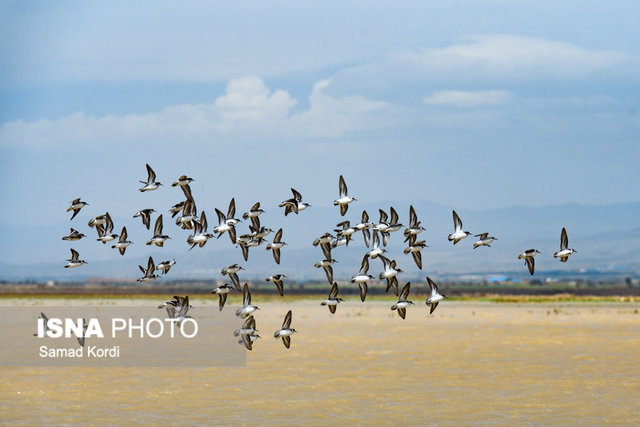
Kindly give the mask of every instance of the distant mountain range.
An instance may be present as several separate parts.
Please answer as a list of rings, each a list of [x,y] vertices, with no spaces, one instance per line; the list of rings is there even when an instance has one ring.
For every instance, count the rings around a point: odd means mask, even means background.
[[[323,258],[320,248],[313,248],[311,242],[326,231],[333,231],[336,223],[348,219],[354,224],[360,222],[362,210],[366,209],[372,222],[378,222],[380,207],[388,213],[391,205],[398,211],[402,224],[408,224],[409,204],[396,202],[364,203],[357,201],[350,205],[347,215],[340,217],[338,207],[313,206],[297,215],[284,216],[282,208],[271,208],[261,216],[262,224],[274,229],[284,227],[283,240],[289,244],[283,248],[281,265],[277,265],[264,246],[250,249],[248,262],[244,262],[240,248],[232,245],[227,235],[209,241],[204,248],[190,249],[185,240],[189,233],[173,224],[169,213],[164,212],[164,232],[173,238],[162,248],[144,245],[153,232],[146,230],[138,218],[124,217],[112,212],[117,234],[125,224],[130,238],[134,243],[123,257],[109,246],[96,241],[96,232],[87,226],[88,217],[100,213],[82,211],[75,220],[47,226],[12,227],[0,223],[2,261],[0,265],[0,281],[39,280],[80,281],[90,278],[134,279],[141,276],[138,265],[145,266],[149,255],[157,262],[174,258],[178,262],[166,277],[171,280],[186,279],[221,279],[221,267],[237,262],[244,266],[239,278],[260,279],[276,273],[286,274],[292,280],[326,280],[322,269],[313,268],[313,264]],[[614,271],[636,277],[640,274],[640,203],[623,203],[601,206],[570,204],[539,207],[514,207],[486,210],[457,209],[466,229],[476,235],[486,231],[499,238],[491,246],[472,249],[474,237],[470,237],[453,246],[446,238],[453,228],[451,208],[426,201],[413,203],[419,218],[426,230],[419,236],[430,246],[423,250],[423,271],[418,270],[411,256],[401,253],[404,247],[402,231],[392,234],[387,250],[389,258],[395,259],[402,270],[401,280],[424,280],[425,276],[457,278],[472,274],[481,275],[507,274],[515,278],[529,278],[524,262],[516,258],[524,249],[535,248],[543,253],[536,258],[536,278],[553,275]],[[360,232],[349,246],[334,249],[333,256],[339,262],[333,266],[336,280],[346,280],[357,273],[366,248]],[[578,251],[566,263],[560,263],[552,254],[559,249],[561,227],[567,227],[570,246]],[[73,246],[88,264],[76,269],[62,268]],[[88,236],[77,242],[65,242],[60,238],[68,233],[70,225]],[[382,266],[381,261],[371,260],[370,274],[377,276]],[[207,210],[210,229],[217,220],[213,211]],[[248,231],[248,223],[238,224],[239,235]]]

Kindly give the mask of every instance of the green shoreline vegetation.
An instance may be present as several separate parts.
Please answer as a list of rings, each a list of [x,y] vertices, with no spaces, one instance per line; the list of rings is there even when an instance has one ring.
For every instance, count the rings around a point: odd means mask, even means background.
[[[640,302],[640,296],[605,296],[575,295],[564,293],[547,295],[522,295],[500,294],[464,294],[448,297],[447,301],[478,302],[503,303],[554,303],[558,302],[567,303],[633,303]],[[70,294],[38,293],[22,294],[14,293],[0,294],[0,300],[16,299],[33,300],[148,300],[164,300],[171,297],[168,293],[146,294],[89,293],[83,294]],[[326,299],[326,294],[293,294],[282,297],[271,293],[252,292],[253,298],[266,303],[283,302],[317,302]],[[366,300],[373,302],[393,302],[398,299],[392,295],[369,295]],[[192,294],[192,299],[205,299],[209,297],[217,304],[217,295],[197,294]],[[242,297],[237,295],[229,296],[228,304],[241,304]],[[410,297],[417,302],[426,299],[426,294],[419,293]],[[361,303],[356,295],[345,296],[346,301],[353,300]],[[189,294],[189,290],[185,289],[181,294]]]

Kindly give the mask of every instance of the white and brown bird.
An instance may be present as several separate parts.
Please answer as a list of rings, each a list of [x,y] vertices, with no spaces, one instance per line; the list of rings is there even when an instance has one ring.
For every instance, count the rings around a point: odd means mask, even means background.
[[[70,219],[71,220],[76,216],[83,207],[88,205],[89,204],[81,200],[81,198],[77,198],[70,202],[70,206],[67,208],[67,212],[72,211],[73,211],[73,213]]]
[[[415,236],[425,230],[425,228],[421,226],[421,223],[418,219],[414,207],[410,204],[409,227],[404,229],[405,242],[409,241],[411,236]]]
[[[305,209],[310,206],[308,203],[302,201],[302,194],[293,188],[291,190],[293,197],[284,201],[279,204],[279,207],[284,207],[285,209],[284,213],[286,217],[289,213],[293,212],[297,214],[301,211]]]
[[[62,240],[71,241],[75,241],[79,240],[84,237],[86,237],[85,235],[72,228],[70,228],[70,233],[67,235],[62,237]]]
[[[163,234],[163,218],[162,213],[156,220],[154,228],[154,235],[150,240],[146,242],[146,245],[150,245],[154,244],[159,247],[163,247],[165,241],[171,237]]]
[[[244,283],[243,290],[243,306],[236,311],[236,315],[244,319],[251,315],[255,311],[260,308],[251,304],[251,294],[248,287],[248,283]]]
[[[577,253],[577,251],[568,247],[569,245],[568,236],[565,228],[563,227],[561,234],[560,251],[555,252],[554,255],[555,258],[560,258],[560,262],[566,262],[571,254]]]
[[[117,238],[118,238],[118,234],[113,233],[113,229],[114,225],[112,220],[108,212],[105,215],[104,229],[101,225],[96,225],[99,237],[95,240],[100,241],[104,244]]]
[[[175,258],[171,260],[163,261],[156,266],[156,270],[160,270],[163,274],[167,274],[173,265],[177,264],[176,263]]]
[[[256,218],[264,212],[265,211],[260,208],[260,202],[256,202],[251,208],[248,212],[243,213],[242,218],[245,220],[253,218]]]
[[[398,286],[397,275],[403,271],[401,269],[397,268],[395,260],[391,260],[381,255],[379,257],[382,261],[384,270],[379,275],[379,280],[386,280],[387,283],[386,290],[387,293],[391,289],[393,290],[395,295],[398,295]]]
[[[489,233],[482,233],[480,234],[476,234],[475,237],[478,237],[478,241],[473,244],[473,249],[474,249],[481,246],[485,246],[490,247],[491,243],[495,240],[499,240],[493,236],[489,236]]]
[[[374,277],[368,274],[369,264],[369,256],[365,255],[362,260],[361,267],[358,274],[350,279],[351,283],[357,283],[359,287],[360,291],[360,295],[361,301],[365,301],[368,288],[367,283],[368,281],[373,279]]]
[[[422,263],[421,250],[427,247],[425,240],[417,241],[417,234],[408,234],[409,243],[408,241],[408,247],[403,250],[404,254],[411,254],[415,262],[419,269],[422,269]]]
[[[518,259],[524,259],[530,273],[532,276],[534,273],[535,266],[535,262],[534,258],[536,255],[542,253],[536,249],[529,249],[518,255]]]
[[[150,208],[148,209],[144,209],[139,211],[133,216],[134,218],[139,217],[141,217],[142,222],[145,227],[146,227],[149,231],[150,227],[151,214],[155,212],[155,210]]]
[[[219,311],[223,311],[222,310],[227,300],[227,296],[230,292],[235,290],[234,287],[230,286],[230,285],[226,283],[222,285],[217,287],[213,290],[210,292],[213,294],[217,294],[219,298]]]
[[[280,249],[287,244],[281,241],[283,230],[281,227],[276,233],[274,237],[272,242],[266,245],[266,250],[271,250],[273,254],[274,259],[278,265],[280,262]]]
[[[191,182],[195,181],[194,179],[186,176],[187,175],[183,175],[179,177],[178,180],[172,183],[172,187],[189,185]]]
[[[391,310],[397,310],[398,315],[403,319],[405,319],[406,313],[406,307],[413,304],[413,301],[408,300],[408,296],[410,291],[410,283],[407,283],[402,289],[398,296],[398,300],[395,304],[391,306]]]
[[[342,298],[338,297],[338,286],[336,282],[334,282],[331,288],[327,299],[321,302],[321,305],[328,307],[331,314],[335,314],[337,306],[339,303],[344,301]]]
[[[145,184],[139,191],[144,192],[156,190],[159,186],[163,185],[161,183],[156,181],[156,175],[152,168],[151,168],[149,164],[146,164],[147,174],[148,174],[147,181],[139,181],[140,183]]]
[[[120,233],[118,242],[114,245],[112,245],[112,248],[117,248],[122,256],[123,255],[124,255],[127,247],[132,243],[131,241],[127,240],[127,232],[126,227],[125,225],[122,229],[121,233]]]
[[[244,268],[236,263],[223,268],[222,267],[221,273],[223,276],[228,274],[233,284],[238,291],[242,291],[237,273],[242,270],[244,270]]]
[[[285,316],[283,323],[281,328],[274,333],[274,338],[282,338],[283,343],[286,348],[290,348],[291,335],[297,331],[293,328],[291,328],[292,315],[292,311],[290,309]]]
[[[140,266],[139,267],[143,274],[144,275],[140,278],[136,280],[139,282],[146,282],[156,280],[159,276],[155,274],[155,265],[153,260],[151,256],[149,256],[148,261],[147,268],[145,269],[144,267]]]
[[[462,222],[454,209],[452,213],[453,217],[454,229],[454,233],[448,235],[448,240],[453,242],[454,245],[471,234],[470,232],[461,230],[463,227]]]
[[[436,308],[439,302],[446,298],[446,295],[439,293],[438,288],[435,282],[428,277],[427,276],[427,280],[431,291],[429,296],[426,300],[426,304],[430,306],[430,310],[429,314],[432,314]]]
[[[340,174],[339,181],[339,198],[333,201],[334,206],[340,206],[340,210],[341,216],[345,215],[348,209],[348,205],[357,199],[347,195],[348,191],[346,183],[343,176]]]
[[[366,211],[367,210],[363,210],[362,215],[361,222],[355,225],[356,230],[362,231],[364,241],[366,246],[369,247],[370,243],[370,230],[374,224],[369,221],[369,217]]]
[[[63,267],[66,268],[75,268],[87,263],[83,260],[79,260],[79,254],[74,248],[70,249],[71,253],[71,258],[66,260],[69,262]]]
[[[338,262],[334,259],[330,259],[328,260],[326,259],[321,261],[314,264],[315,269],[316,268],[320,268],[322,267],[325,272],[327,279],[330,284],[333,283],[333,273],[332,264]]]
[[[280,296],[283,296],[283,281],[286,276],[287,275],[281,274],[277,274],[268,277],[264,280],[273,282],[276,287],[278,292]]]

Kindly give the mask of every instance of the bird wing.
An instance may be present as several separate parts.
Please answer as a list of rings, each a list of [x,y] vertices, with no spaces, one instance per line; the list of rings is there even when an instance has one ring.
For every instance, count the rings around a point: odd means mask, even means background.
[[[561,245],[560,250],[563,250],[568,249],[569,244],[568,243],[568,236],[565,228],[563,227],[561,234]]]
[[[155,172],[153,170],[147,162],[146,167],[148,175],[148,179],[147,183],[150,183],[155,182],[156,176]]]
[[[340,198],[345,197],[347,194],[347,186],[344,179],[342,175],[340,175],[339,182],[339,190]]]
[[[462,230],[462,222],[459,217],[457,213],[453,209],[453,215],[454,229],[457,231]]]
[[[292,318],[292,310],[289,310],[285,316],[282,326],[283,329],[289,329],[291,324]]]

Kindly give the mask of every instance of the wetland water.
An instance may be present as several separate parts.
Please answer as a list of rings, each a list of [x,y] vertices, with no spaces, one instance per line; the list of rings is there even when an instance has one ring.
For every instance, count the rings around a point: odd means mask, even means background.
[[[640,424],[638,405],[640,398],[640,303],[544,303],[508,304],[444,301],[430,318],[423,300],[408,308],[406,321],[389,310],[391,303],[373,301],[362,304],[351,298],[332,315],[316,301],[264,302],[255,317],[261,337],[246,356],[246,367],[187,368],[127,367],[89,368],[0,367],[3,386],[0,392],[0,419],[4,422],[75,424],[126,423],[224,425],[300,424],[433,425],[485,424]],[[296,328],[289,351],[273,335],[290,307],[293,311],[292,327]],[[157,304],[157,301],[95,300],[76,301],[72,304]],[[193,305],[203,310],[217,310],[217,301],[193,299]],[[26,304],[20,299],[3,301],[3,305]],[[2,352],[11,348],[3,342]]]

